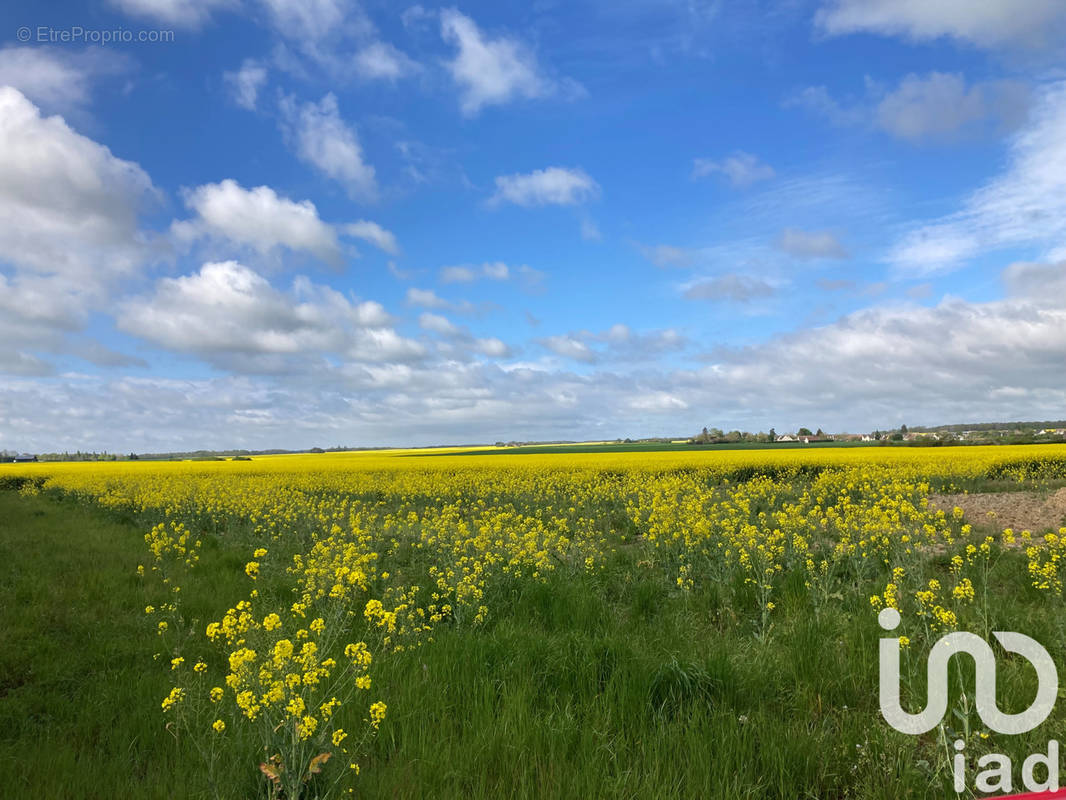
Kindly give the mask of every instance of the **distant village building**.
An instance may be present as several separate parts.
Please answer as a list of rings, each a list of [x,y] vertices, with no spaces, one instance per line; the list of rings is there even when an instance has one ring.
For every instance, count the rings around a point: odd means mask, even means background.
[[[776,440],[778,442],[795,442],[799,440],[793,435],[791,434],[784,434],[778,436]]]

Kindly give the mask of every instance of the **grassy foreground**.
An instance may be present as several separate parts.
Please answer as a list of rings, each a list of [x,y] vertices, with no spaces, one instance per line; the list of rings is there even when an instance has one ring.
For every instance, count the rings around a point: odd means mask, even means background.
[[[484,602],[494,610],[485,624],[475,629],[439,626],[430,644],[383,659],[374,680],[388,698],[390,714],[370,744],[356,788],[360,797],[868,798],[949,797],[942,745],[934,734],[919,738],[899,735],[882,722],[877,705],[877,625],[865,596],[840,597],[830,613],[812,614],[801,572],[789,575],[779,587],[773,625],[760,637],[736,617],[749,588],[710,584],[683,594],[634,547],[621,547],[599,571],[553,573],[545,581],[503,580],[488,586]],[[169,733],[158,703],[171,685],[166,665],[152,659],[159,645],[139,611],[159,599],[159,587],[136,578],[136,565],[144,560],[144,523],[126,513],[102,510],[53,495],[27,496],[0,490],[0,771],[3,796],[34,798],[186,798],[210,796],[190,743]],[[1062,626],[1027,580],[1024,555],[1005,551],[990,578],[990,627],[1025,631],[1045,644],[1062,664]],[[239,596],[244,587],[244,542],[213,538],[198,570],[182,582],[186,615],[203,621],[218,613],[219,597]],[[1036,733],[977,745],[1022,759],[1063,731],[1063,714],[1058,712]],[[252,798],[267,792],[252,763],[228,765],[215,789],[221,797]],[[1025,707],[1034,683],[1026,665],[1005,663],[1006,706]],[[946,555],[930,570],[948,576]],[[980,723],[957,715],[955,727]]]

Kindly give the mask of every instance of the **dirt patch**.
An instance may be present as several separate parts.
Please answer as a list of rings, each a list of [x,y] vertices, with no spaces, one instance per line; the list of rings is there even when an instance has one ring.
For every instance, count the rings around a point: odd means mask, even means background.
[[[1003,492],[964,494],[949,494],[933,495],[930,499],[930,506],[950,514],[956,506],[964,510],[964,520],[976,526],[989,527],[999,530],[1010,528],[1018,532],[1028,530],[1034,533],[1042,533],[1049,530],[1056,531],[1066,525],[1066,488],[1062,488],[1048,496],[1035,492]]]

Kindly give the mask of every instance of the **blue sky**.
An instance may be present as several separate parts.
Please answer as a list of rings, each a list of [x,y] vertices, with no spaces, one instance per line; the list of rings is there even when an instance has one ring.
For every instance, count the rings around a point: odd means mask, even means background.
[[[36,8],[8,4],[0,37],[0,349],[0,447],[27,450],[374,445],[688,434],[701,428],[867,430],[907,424],[1066,417],[1066,78],[1062,65],[1066,5],[1058,2],[856,0],[399,5],[341,0],[101,0]]]

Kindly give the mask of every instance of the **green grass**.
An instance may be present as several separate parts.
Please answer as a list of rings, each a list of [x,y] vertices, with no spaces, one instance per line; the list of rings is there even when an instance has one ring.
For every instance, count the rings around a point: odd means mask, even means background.
[[[943,757],[934,738],[898,735],[881,720],[877,703],[877,625],[863,597],[840,603],[831,614],[812,616],[801,585],[785,585],[769,636],[759,642],[723,586],[681,595],[625,548],[600,574],[554,574],[544,583],[513,581],[491,587],[485,602],[494,610],[486,625],[476,629],[440,626],[425,646],[376,663],[375,684],[390,712],[364,761],[360,789],[363,798],[799,798],[880,800],[955,796],[929,772]],[[0,490],[0,798],[190,798],[207,796],[195,754],[167,733],[158,703],[171,687],[165,664],[152,660],[157,644],[143,615],[144,604],[159,601],[134,574],[145,555],[142,522],[67,501]],[[1063,625],[1026,581],[1023,555],[1007,553],[995,575],[991,627],[1026,632],[1045,644],[1060,665],[1066,655]],[[196,574],[183,584],[184,614],[206,620],[246,592],[239,553],[212,536]],[[1061,711],[1030,736],[992,738],[978,748],[1011,754],[1016,763],[1066,731],[1066,715]],[[1001,702],[1014,709],[1026,706],[1034,681],[1027,666],[1004,659]],[[253,763],[229,765],[228,798],[253,798],[259,785]]]
[[[7,798],[177,798],[189,796],[198,781],[188,773],[196,758],[166,731],[159,704],[170,688],[165,666],[153,660],[155,641],[143,616],[144,605],[161,599],[147,594],[135,567],[146,559],[143,532],[129,520],[114,518],[92,508],[39,496],[25,498],[12,491],[0,491],[0,726],[0,796]],[[201,580],[231,595],[239,590],[209,566]],[[213,605],[211,593],[205,592],[191,602],[202,610]]]

